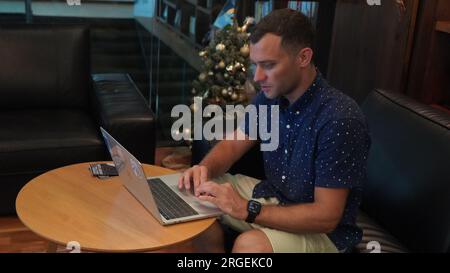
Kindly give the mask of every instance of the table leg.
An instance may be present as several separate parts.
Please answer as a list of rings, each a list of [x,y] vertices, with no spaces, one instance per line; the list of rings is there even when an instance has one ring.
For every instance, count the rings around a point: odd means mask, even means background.
[[[47,253],[56,253],[57,249],[57,244],[54,243],[49,241],[48,244],[47,249]]]

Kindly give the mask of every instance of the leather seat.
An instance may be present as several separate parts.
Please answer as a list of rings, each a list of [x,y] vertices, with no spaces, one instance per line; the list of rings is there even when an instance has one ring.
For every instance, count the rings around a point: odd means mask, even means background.
[[[142,162],[152,164],[154,160],[155,138],[154,114],[130,77],[126,74],[90,74],[90,36],[88,27],[81,25],[15,25],[0,25],[0,196],[0,214],[15,214],[15,200],[19,191],[30,179],[50,170],[67,165],[83,162],[111,160],[102,139],[99,127],[103,127]]]
[[[407,253],[410,251],[403,244],[388,231],[382,227],[367,215],[364,212],[360,211],[357,218],[357,224],[363,231],[363,237],[361,241],[355,248],[355,252],[360,253],[373,253],[371,252],[380,253]]]
[[[362,107],[368,121],[372,144],[368,160],[368,178],[365,186],[363,200],[361,208],[368,216],[392,235],[411,252],[450,252],[450,173],[449,163],[450,149],[450,115],[413,100],[401,94],[380,90],[375,90],[369,94]],[[382,245],[381,250],[386,249],[389,245]],[[364,230],[366,236],[368,230]]]
[[[6,111],[0,114],[0,124],[2,124],[2,129],[0,133],[0,162],[4,162],[0,167],[0,171],[3,175],[27,171],[32,171],[38,173],[49,168],[60,166],[64,163],[69,163],[83,159],[88,160],[101,160],[105,158],[104,151],[104,144],[97,132],[98,129],[92,118],[82,111],[72,110],[50,110],[44,109],[38,110]],[[43,160],[47,163],[44,170]]]

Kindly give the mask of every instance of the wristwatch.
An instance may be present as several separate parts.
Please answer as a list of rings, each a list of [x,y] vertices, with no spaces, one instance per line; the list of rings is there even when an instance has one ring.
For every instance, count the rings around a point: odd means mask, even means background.
[[[261,210],[261,206],[262,206],[260,202],[253,200],[249,200],[248,203],[247,207],[248,215],[246,220],[245,221],[249,223],[253,223],[255,220],[255,219],[259,214]]]

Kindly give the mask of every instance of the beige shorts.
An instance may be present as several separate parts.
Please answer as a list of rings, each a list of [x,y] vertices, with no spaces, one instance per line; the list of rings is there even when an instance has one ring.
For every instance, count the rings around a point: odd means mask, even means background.
[[[236,219],[228,215],[224,215],[219,219],[222,223],[229,226],[237,231],[242,232],[254,229],[258,229],[265,233],[269,240],[275,253],[337,253],[338,251],[333,243],[326,234],[298,234],[290,233],[265,227],[255,224],[250,224],[244,221]],[[260,180],[239,174],[234,176],[226,173],[225,175],[217,179],[213,179],[218,183],[230,183],[241,196],[248,200],[252,199],[253,190],[256,184],[260,182]],[[275,205],[279,203],[278,198],[261,198],[255,199],[264,205]]]

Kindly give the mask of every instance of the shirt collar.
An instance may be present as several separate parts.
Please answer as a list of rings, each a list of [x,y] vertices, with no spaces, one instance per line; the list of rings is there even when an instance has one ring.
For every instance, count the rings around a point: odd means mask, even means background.
[[[317,91],[323,84],[324,79],[321,73],[318,69],[316,69],[317,73],[316,77],[313,82],[310,86],[301,97],[296,100],[292,105],[289,105],[289,101],[284,97],[283,96],[278,99],[278,103],[279,103],[281,109],[285,110],[289,110],[293,112],[299,111],[312,101],[317,92]]]

